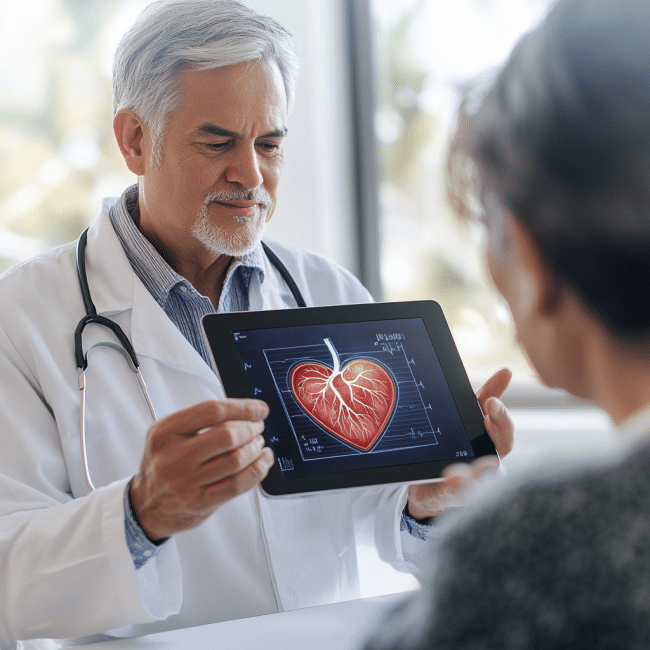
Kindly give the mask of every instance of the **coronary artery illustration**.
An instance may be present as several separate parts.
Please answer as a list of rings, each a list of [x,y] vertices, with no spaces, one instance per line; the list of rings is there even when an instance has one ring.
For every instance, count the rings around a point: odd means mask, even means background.
[[[391,373],[381,364],[369,358],[358,357],[350,360],[341,368],[338,354],[330,339],[323,339],[333,358],[333,369],[316,361],[301,362],[292,369],[289,379],[290,388],[299,406],[324,429],[345,442],[362,451],[370,450],[380,438],[391,418],[396,402],[396,385]]]

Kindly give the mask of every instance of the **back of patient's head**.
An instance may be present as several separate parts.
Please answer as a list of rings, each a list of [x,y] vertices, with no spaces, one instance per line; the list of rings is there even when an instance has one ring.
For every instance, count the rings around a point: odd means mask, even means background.
[[[525,227],[556,276],[571,287],[600,322],[620,341],[635,346],[650,339],[650,104],[650,1],[642,0],[566,0],[557,4],[541,28],[522,39],[489,91],[478,101],[465,100],[449,159],[452,193],[461,212],[468,206],[468,169],[473,169],[471,189],[479,189],[488,227],[501,210],[490,209],[495,204],[507,209]]]

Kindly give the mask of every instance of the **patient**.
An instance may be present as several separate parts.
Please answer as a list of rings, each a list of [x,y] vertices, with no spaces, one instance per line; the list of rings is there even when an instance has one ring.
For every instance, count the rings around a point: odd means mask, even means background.
[[[488,235],[487,263],[494,282],[510,306],[520,342],[543,382],[602,406],[618,427],[622,443],[616,458],[558,463],[544,467],[521,483],[491,487],[491,498],[479,497],[444,532],[421,591],[389,617],[367,646],[373,650],[404,648],[415,649],[650,648],[650,2],[646,0],[563,0],[556,5],[543,25],[520,42],[487,94],[464,101],[449,158],[449,178],[458,211],[467,215],[469,206],[480,204]]]

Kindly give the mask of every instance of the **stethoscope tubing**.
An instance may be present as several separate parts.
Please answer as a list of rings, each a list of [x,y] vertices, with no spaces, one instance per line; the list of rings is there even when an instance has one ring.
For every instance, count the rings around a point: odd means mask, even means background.
[[[84,357],[84,366],[79,373],[78,382],[78,387],[81,393],[80,424],[81,455],[85,480],[91,491],[96,490],[90,475],[86,439],[85,417],[86,409],[86,395],[87,387],[86,370],[88,366],[88,357],[91,351],[98,347],[110,347],[123,355],[130,368],[135,374],[139,384],[141,392],[147,405],[153,421],[157,421],[157,416],[149,395],[145,381],[138,367],[134,365],[128,352],[124,347],[112,342],[101,342],[92,346],[86,353]]]
[[[81,393],[80,423],[81,454],[85,481],[92,492],[96,489],[91,478],[89,470],[85,423],[87,382],[86,375],[89,353],[97,347],[110,347],[120,352],[124,357],[137,378],[140,388],[153,420],[158,420],[143,377],[140,371],[138,357],[124,330],[114,321],[98,314],[91,296],[86,269],[86,254],[88,227],[79,236],[76,248],[76,269],[86,315],[81,318],[74,332],[75,358],[78,371],[78,387]],[[261,242],[265,253],[271,262],[279,272],[287,285],[298,307],[305,307],[306,303],[294,279],[286,267],[266,243]],[[117,338],[120,344],[105,342],[94,344],[84,355],[83,346],[83,331],[91,322],[109,328]]]

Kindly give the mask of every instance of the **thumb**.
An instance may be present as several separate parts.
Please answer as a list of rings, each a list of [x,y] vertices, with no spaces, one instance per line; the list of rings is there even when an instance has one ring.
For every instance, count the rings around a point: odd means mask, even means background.
[[[497,397],[491,397],[484,402],[486,407],[485,424],[488,433],[493,442],[498,453],[501,458],[505,457],[512,450],[514,443],[514,424],[511,417],[504,404]]]

